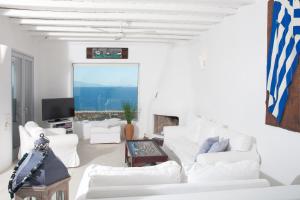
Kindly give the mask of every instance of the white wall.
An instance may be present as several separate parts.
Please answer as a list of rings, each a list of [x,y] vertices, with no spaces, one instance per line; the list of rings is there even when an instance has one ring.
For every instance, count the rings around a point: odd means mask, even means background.
[[[240,9],[238,15],[227,18],[223,23],[218,25],[198,39],[194,40],[185,47],[188,49],[188,57],[185,68],[189,67],[192,72],[193,91],[195,92],[194,106],[198,114],[211,118],[228,125],[232,128],[256,137],[258,144],[258,150],[262,157],[262,171],[269,176],[285,184],[290,184],[300,173],[300,160],[299,156],[300,148],[300,134],[278,128],[265,125],[265,97],[267,45],[267,1],[259,1],[254,5],[248,6]],[[205,69],[201,69],[198,57],[203,56],[206,60],[206,65]],[[177,80],[182,79],[182,73],[177,73]],[[168,97],[172,99],[178,96],[172,95]],[[170,59],[178,59],[176,55]]]
[[[13,49],[23,53],[34,57],[35,53],[35,41],[27,35],[24,31],[20,31],[18,26],[12,23],[7,19],[3,17],[0,17],[1,30],[0,33],[0,78],[1,82],[0,87],[0,172],[1,172],[11,165],[12,157],[12,128],[11,117],[12,119],[11,94],[11,50]]]
[[[163,44],[159,44],[111,43],[89,43],[65,42],[41,41],[39,48],[45,51],[39,51],[38,62],[39,66],[38,71],[39,76],[37,78],[38,97],[36,113],[38,119],[41,123],[41,98],[51,98],[72,96],[72,63],[140,63],[139,88],[139,118],[137,136],[141,137],[148,131],[149,123],[148,123],[151,118],[149,107],[155,93],[155,88],[157,88],[157,83],[166,60],[169,50],[169,45]],[[129,47],[129,59],[125,60],[102,60],[86,59],[86,47]]]
[[[195,98],[191,79],[192,73],[190,66],[191,64],[189,58],[189,47],[183,43],[178,43],[180,44],[173,45],[170,51],[168,56],[167,61],[162,72],[162,75],[158,82],[157,94],[157,98],[154,99],[152,107],[152,113],[165,115],[178,116],[180,124],[184,124],[185,117],[187,113],[191,112],[194,108],[194,100]]]

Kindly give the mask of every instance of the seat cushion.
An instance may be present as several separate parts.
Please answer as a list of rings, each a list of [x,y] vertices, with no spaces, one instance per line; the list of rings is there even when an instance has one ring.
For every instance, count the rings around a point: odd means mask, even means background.
[[[188,178],[188,182],[193,183],[193,182],[214,181],[235,180],[254,179],[258,179],[259,177],[259,163],[255,161],[249,160],[245,160],[241,161],[232,163],[228,162],[218,162],[214,164],[210,165],[204,165],[197,163],[196,162],[193,166],[187,173]]]
[[[168,143],[166,145],[164,141],[164,143],[167,147],[169,149],[173,152],[183,165],[189,165],[194,162],[195,158],[195,156],[197,153],[199,149],[199,145],[190,141],[185,139],[186,138],[177,137],[179,138],[174,138]]]

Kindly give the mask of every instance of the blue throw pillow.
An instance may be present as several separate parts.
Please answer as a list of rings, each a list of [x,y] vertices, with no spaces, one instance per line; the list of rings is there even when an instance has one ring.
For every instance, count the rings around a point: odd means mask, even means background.
[[[216,137],[207,138],[203,144],[201,146],[199,150],[197,155],[200,154],[207,153],[210,149],[213,144],[219,141],[219,137],[218,136]]]
[[[208,153],[219,152],[223,152],[227,150],[229,143],[229,139],[223,139],[219,141],[214,143],[209,150]]]

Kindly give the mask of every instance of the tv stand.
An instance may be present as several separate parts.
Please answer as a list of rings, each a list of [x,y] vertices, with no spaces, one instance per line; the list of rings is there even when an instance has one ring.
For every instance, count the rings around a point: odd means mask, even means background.
[[[48,123],[48,127],[51,128],[64,128],[66,129],[66,133],[69,134],[74,133],[73,126],[73,120],[69,119],[61,119],[57,120],[54,120],[46,122]]]
[[[53,120],[49,120],[48,123],[52,123],[59,122],[68,121],[68,119],[55,119]]]

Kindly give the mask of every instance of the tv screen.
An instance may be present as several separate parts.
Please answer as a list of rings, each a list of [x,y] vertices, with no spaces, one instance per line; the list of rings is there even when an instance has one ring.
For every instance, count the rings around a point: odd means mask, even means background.
[[[75,116],[74,115],[74,99],[72,98],[58,98],[54,99],[43,99],[42,102],[42,120],[44,121],[51,120],[55,120],[67,118]]]

